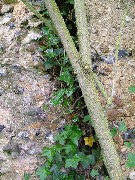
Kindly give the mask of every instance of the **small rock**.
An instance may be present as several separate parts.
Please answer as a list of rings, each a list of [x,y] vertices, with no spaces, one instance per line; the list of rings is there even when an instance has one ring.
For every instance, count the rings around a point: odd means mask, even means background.
[[[129,140],[130,139],[134,140],[135,138],[135,129],[133,128],[134,129],[129,129],[124,133],[123,133],[122,137],[123,135],[124,140]]]
[[[101,56],[101,61],[102,59],[105,63],[109,64],[113,64],[115,61],[115,57],[113,55],[110,55],[106,56]]]
[[[8,4],[3,4],[3,5],[1,9],[1,14],[4,14],[12,10],[13,8],[13,6]]]
[[[36,40],[42,37],[41,35],[32,31],[31,32],[30,31],[24,39],[23,39],[22,43],[23,45],[26,44],[30,43],[32,40]]]
[[[118,107],[122,107],[124,105],[122,101],[119,97],[115,96],[113,96],[113,101]]]
[[[7,152],[7,154],[12,154],[12,152],[16,152],[15,153],[19,154],[20,152],[19,144],[12,141],[10,142],[5,146],[3,147],[3,151]]]
[[[51,143],[54,143],[54,138],[52,132],[51,131],[49,132],[45,135],[45,139],[49,140]]]
[[[5,127],[4,125],[0,125],[0,134]]]
[[[4,91],[4,89],[2,88],[0,88],[0,95],[1,97]]]
[[[125,20],[126,18],[126,22],[129,22],[133,19],[129,16],[126,16]]]
[[[40,119],[44,120],[46,118],[46,114],[45,113],[41,108],[37,107],[30,107],[32,106],[28,107],[26,111],[25,110],[25,115],[32,116],[36,116]]]
[[[128,60],[128,65],[135,68],[135,60],[130,60],[129,62]]]
[[[15,94],[23,94],[24,90],[24,88],[22,87],[16,86],[14,89]]]
[[[120,58],[124,57],[128,57],[129,56],[129,52],[128,54],[127,50],[119,50],[118,53],[118,57]]]
[[[3,77],[7,75],[7,71],[5,67],[4,68],[0,68],[0,77]]]
[[[17,73],[21,73],[22,70],[20,66],[16,65],[12,65],[11,68],[13,72]]]
[[[0,25],[2,25],[8,23],[9,23],[12,18],[10,14],[9,14],[7,15],[6,15],[0,19]]]
[[[28,131],[21,131],[23,132],[19,132],[18,135],[19,138],[24,139],[24,140],[29,139],[29,138],[30,135]]]
[[[34,52],[36,49],[36,45],[34,44],[29,44],[26,49],[30,52]]]
[[[35,147],[35,146],[31,148],[26,152],[30,155],[39,154],[43,151],[42,150],[40,147]]]
[[[15,26],[14,22],[10,22],[9,25],[10,29],[16,28],[15,27]]]
[[[135,180],[135,171],[132,171],[129,175],[130,180]]]

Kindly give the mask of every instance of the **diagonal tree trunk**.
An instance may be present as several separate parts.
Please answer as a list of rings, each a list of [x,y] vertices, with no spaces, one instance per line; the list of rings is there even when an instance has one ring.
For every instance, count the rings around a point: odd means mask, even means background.
[[[89,112],[92,116],[93,121],[95,130],[98,137],[101,148],[103,153],[105,165],[112,180],[122,180],[123,178],[122,171],[121,169],[119,160],[114,143],[109,131],[107,119],[104,114],[104,112],[101,105],[95,85],[91,66],[90,51],[90,46],[89,42],[87,24],[85,7],[84,0],[75,0],[75,8],[77,23],[78,32],[80,48],[80,56],[76,49],[72,39],[67,29],[63,19],[56,4],[54,0],[45,0],[45,5],[54,24],[56,29],[57,30],[62,42],[74,69],[74,71],[77,75],[78,80]]]
[[[56,30],[57,30],[68,56],[74,69],[74,71],[77,75],[78,80],[89,112],[92,116],[94,127],[99,140],[100,145],[103,153],[105,165],[112,180],[123,180],[123,177],[118,156],[116,150],[114,143],[109,131],[107,119],[104,114],[104,110],[102,108],[95,85],[95,81],[100,88],[104,97],[108,99],[108,98],[95,75],[92,71],[92,64],[90,56],[90,48],[87,25],[85,6],[84,0],[75,0],[75,10],[77,23],[78,33],[79,40],[80,54],[79,54],[69,33],[67,29],[63,19],[55,2],[55,0],[45,0],[45,4],[51,18],[54,24],[55,29],[52,24],[45,19],[29,4],[27,0],[21,0],[29,9],[47,25],[57,34]]]

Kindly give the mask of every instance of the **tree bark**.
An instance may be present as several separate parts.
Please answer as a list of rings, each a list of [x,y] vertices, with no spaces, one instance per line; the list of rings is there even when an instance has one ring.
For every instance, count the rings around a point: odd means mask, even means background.
[[[118,155],[116,151],[115,145],[111,136],[108,126],[108,122],[101,105],[95,85],[93,74],[91,69],[90,48],[88,34],[87,26],[87,22],[86,18],[84,0],[75,0],[75,7],[77,22],[79,40],[81,56],[79,54],[67,29],[63,19],[56,4],[54,0],[45,0],[45,5],[53,22],[66,51],[69,58],[74,69],[74,71],[77,75],[78,81],[81,89],[89,112],[92,116],[94,127],[99,140],[100,145],[103,153],[104,161],[105,164],[111,179],[114,180],[123,180],[123,177],[119,159]],[[88,72],[89,69],[89,74]]]

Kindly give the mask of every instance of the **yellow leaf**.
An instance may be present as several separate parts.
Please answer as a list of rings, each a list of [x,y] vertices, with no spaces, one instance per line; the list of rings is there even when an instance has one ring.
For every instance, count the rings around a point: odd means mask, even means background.
[[[93,136],[89,136],[91,137],[86,137],[84,138],[85,144],[86,145],[90,145],[88,146],[92,147],[94,142],[95,142],[95,138],[94,140]]]

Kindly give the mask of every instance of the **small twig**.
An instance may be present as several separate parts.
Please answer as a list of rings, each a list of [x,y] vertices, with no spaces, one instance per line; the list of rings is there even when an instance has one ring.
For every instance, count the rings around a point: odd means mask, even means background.
[[[118,70],[117,66],[118,68],[118,55],[119,47],[121,39],[122,31],[124,27],[125,23],[125,20],[128,12],[130,1],[130,0],[129,1],[127,4],[127,6],[122,17],[121,24],[120,33],[119,31],[118,36],[116,42],[116,47],[115,56],[115,60],[114,64],[113,71],[114,76],[112,82],[112,91],[111,98],[112,96],[112,99],[115,94],[115,87],[117,79],[118,75],[117,77],[118,71],[116,70]]]
[[[76,100],[73,105],[74,108],[76,104],[83,96],[84,95],[81,96],[77,99]]]
[[[58,34],[52,23],[50,23],[50,21],[42,16],[38,11],[34,8],[33,7],[27,0],[21,0],[34,14],[35,15],[44,23],[47,24],[45,25],[51,29],[49,30],[52,30],[57,36]]]

